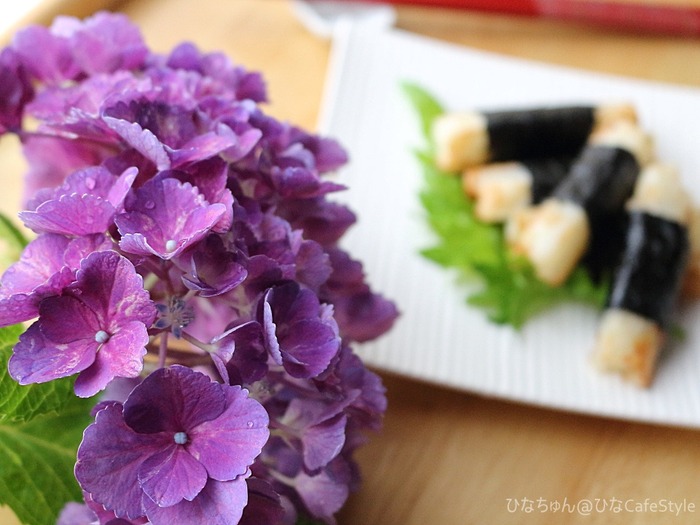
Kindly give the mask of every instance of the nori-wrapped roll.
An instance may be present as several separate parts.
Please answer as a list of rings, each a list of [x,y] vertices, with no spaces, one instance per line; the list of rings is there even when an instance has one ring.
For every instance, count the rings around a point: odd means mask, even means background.
[[[570,106],[562,107],[488,112],[484,113],[489,146],[489,160],[494,162],[517,159],[530,159],[566,155],[575,155],[585,144],[594,127],[595,117],[595,108],[591,106]]]
[[[540,202],[549,195],[552,191],[566,176],[572,161],[572,157],[548,159],[535,159],[488,164],[465,170],[463,174],[463,190],[475,201],[475,214],[481,221],[493,223],[503,222],[519,208]]]
[[[447,171],[458,171],[485,163],[575,155],[584,145],[592,133],[619,121],[636,123],[636,114],[633,107],[627,104],[594,106],[587,105],[477,112],[451,112],[441,115],[434,121],[432,131],[438,167]]]
[[[562,284],[590,247],[605,246],[605,237],[611,230],[605,226],[606,222],[621,212],[625,202],[632,194],[640,169],[652,157],[652,146],[650,137],[635,125],[620,122],[595,135],[573,163],[567,176],[554,190],[549,198],[526,212],[519,213],[510,220],[506,230],[508,241],[515,252],[523,254],[533,265],[536,275],[543,281],[554,286]],[[608,253],[600,252],[606,258]]]
[[[627,310],[653,321],[663,328],[667,326],[669,316],[673,309],[685,270],[689,252],[688,230],[685,225],[638,210],[630,212],[630,217],[624,255],[615,275],[608,301],[607,307]]]
[[[602,317],[596,340],[594,362],[604,371],[616,372],[640,386],[648,386],[652,379],[658,355],[664,343],[666,329],[677,298],[686,269],[690,251],[689,224],[692,206],[690,199],[682,186],[677,172],[670,166],[657,164],[647,167],[640,175],[631,200],[627,203],[629,218],[623,257],[614,275],[605,311]]]

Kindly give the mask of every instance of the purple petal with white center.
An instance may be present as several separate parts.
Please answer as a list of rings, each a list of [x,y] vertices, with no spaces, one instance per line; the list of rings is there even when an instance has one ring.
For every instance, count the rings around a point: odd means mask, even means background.
[[[80,397],[91,397],[105,388],[115,377],[128,378],[134,378],[138,376],[143,368],[143,358],[146,353],[145,347],[149,339],[145,325],[138,321],[131,321],[121,326],[119,331],[109,337],[109,341],[100,347],[92,364],[78,375],[74,387],[76,395]]]
[[[192,501],[201,491],[207,483],[207,472],[200,462],[191,455],[184,447],[173,442],[169,447],[145,460],[139,470],[139,481],[145,495],[160,507],[169,507],[183,500]]]
[[[82,442],[78,449],[75,475],[82,488],[93,496],[95,501],[114,511],[117,516],[133,519],[145,515],[142,505],[143,492],[138,480],[138,473],[145,459],[159,452],[171,442],[171,434],[138,434],[125,424],[122,413],[122,406],[118,403],[113,403],[99,412],[94,423],[87,427],[84,433]]]
[[[269,420],[267,413],[260,403],[248,396],[247,392],[236,386],[225,387],[226,401],[226,409],[217,419],[207,421],[193,428],[188,434],[192,440],[188,447],[189,452],[201,462],[207,470],[209,477],[221,481],[228,481],[244,474],[249,466],[260,453],[269,436],[268,424]]]
[[[142,279],[127,259],[113,251],[94,252],[82,260],[74,282],[63,290],[63,295],[44,299],[40,304],[39,319],[18,343],[10,360],[10,373],[21,382],[40,382],[81,372],[75,384],[75,393],[83,398],[94,395],[115,377],[134,377],[140,372],[148,338],[147,329],[155,317],[155,308],[142,284]]]
[[[223,413],[226,407],[226,397],[219,384],[213,382],[205,375],[181,366],[173,366],[155,371],[147,379],[134,389],[124,405],[124,417],[126,422],[134,431],[142,433],[174,432],[185,431],[189,436],[189,431],[198,425],[217,418]]]
[[[129,205],[127,212],[117,215],[115,221],[122,236],[120,246],[124,251],[141,255],[148,255],[152,254],[167,260],[179,254],[186,248],[202,239],[224,214],[226,210],[224,205],[219,203],[209,204],[199,192],[190,183],[182,183],[173,178],[152,179],[137,191],[134,203]]]
[[[21,335],[8,364],[9,373],[19,384],[41,383],[72,375],[87,368],[94,362],[97,345],[94,341],[82,340],[59,344],[50,341],[43,334],[38,321],[33,324]]]
[[[166,507],[161,507],[148,498],[144,496],[143,506],[152,525],[195,524],[218,525],[238,525],[248,500],[248,494],[245,477],[240,477],[235,480],[224,482],[209,480],[204,488],[192,502],[184,500],[174,505]]]

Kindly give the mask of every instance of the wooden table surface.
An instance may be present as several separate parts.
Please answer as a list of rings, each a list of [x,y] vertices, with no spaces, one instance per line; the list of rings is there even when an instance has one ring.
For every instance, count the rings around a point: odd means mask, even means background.
[[[388,391],[389,405],[384,428],[358,455],[364,479],[360,492],[353,494],[338,518],[341,525],[575,524],[671,524],[700,522],[700,431],[631,423],[559,412],[495,400],[382,374]],[[298,22],[287,0],[135,0],[117,5],[139,23],[150,47],[164,52],[183,39],[193,40],[203,50],[224,50],[238,63],[264,72],[272,99],[268,113],[311,129],[315,127],[330,43],[313,36]],[[399,7],[397,25],[401,28],[482,49],[560,64],[700,87],[700,39],[634,34],[557,21],[432,8]],[[20,190],[21,164],[12,141],[5,138],[0,144],[4,180],[0,208],[5,211],[16,211]],[[17,522],[0,508],[0,524],[11,525]],[[69,10],[85,10],[86,1],[65,3]]]

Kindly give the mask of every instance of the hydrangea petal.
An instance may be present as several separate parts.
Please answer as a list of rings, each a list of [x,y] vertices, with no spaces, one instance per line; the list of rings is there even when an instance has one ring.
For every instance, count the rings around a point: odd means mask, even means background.
[[[227,481],[245,473],[248,467],[260,453],[269,436],[268,424],[269,420],[267,411],[255,400],[247,396],[247,392],[238,387],[232,386],[225,389],[227,407],[217,419],[206,421],[191,430],[189,450],[205,467],[211,478],[221,481]]]
[[[143,287],[143,280],[129,260],[114,251],[105,251],[91,254],[83,262],[76,276],[76,283],[70,288],[76,291],[81,301],[98,313],[106,325],[101,327],[111,334],[116,333],[120,327],[131,321],[137,321],[149,327],[156,315],[156,309],[148,293]]]
[[[125,424],[120,403],[112,403],[98,413],[94,423],[87,427],[77,455],[78,459],[75,468],[75,475],[82,488],[93,496],[95,501],[114,511],[117,516],[135,519],[144,515],[142,507],[142,490],[138,481],[138,473],[144,459],[158,452],[168,440],[168,435],[146,435],[136,433]]]
[[[40,383],[71,375],[88,367],[94,362],[97,343],[83,340],[73,342],[69,344],[56,344],[49,340],[43,335],[39,322],[34,322],[20,337],[19,342],[15,345],[13,354],[10,358],[8,368],[10,375],[21,384]]]
[[[149,54],[148,50],[137,27],[123,14],[100,12],[88,18],[80,25],[80,29],[73,34],[71,40],[73,55],[76,61],[84,72],[91,74],[103,72],[111,72],[121,69],[132,69],[139,68]]]
[[[174,505],[184,499],[191,501],[198,495],[207,483],[207,473],[205,469],[184,447],[173,442],[169,447],[145,460],[139,470],[139,480],[144,493],[148,497],[160,507],[166,507]]]
[[[0,280],[0,299],[19,293],[29,293],[46,282],[63,267],[64,254],[70,242],[68,238],[58,235],[42,235],[31,241],[25,248],[19,260],[7,269]]]
[[[23,252],[19,261],[8,268],[0,280],[0,326],[6,326],[29,320],[39,315],[39,305],[43,299],[60,294],[69,285],[75,281],[77,269],[82,259],[91,252],[104,250],[112,245],[103,235],[82,237],[72,240],[60,235],[52,234],[43,234],[30,242]]]
[[[132,321],[121,326],[119,331],[110,336],[109,341],[100,347],[92,364],[78,375],[74,387],[76,395],[80,397],[91,397],[105,388],[115,377],[130,378],[137,377],[143,368],[143,358],[146,353],[145,346],[148,342],[149,337],[145,326],[141,322]]]
[[[170,153],[171,163],[173,167],[180,167],[187,164],[207,159],[216,155],[227,149],[232,148],[238,143],[237,138],[233,132],[224,126],[222,126],[215,132],[208,132],[197,136],[191,139],[180,148],[172,150]]]
[[[154,164],[158,170],[170,169],[171,161],[163,145],[152,131],[142,128],[137,122],[131,122],[108,116],[103,116],[103,121],[129,145],[135,149]]]
[[[34,93],[26,69],[20,62],[19,58],[14,50],[10,48],[5,48],[0,53],[0,134],[10,131],[17,131],[21,126],[24,107],[31,99]]]
[[[336,330],[331,325],[317,320],[305,319],[290,325],[288,334],[279,342],[285,368],[293,377],[313,377],[324,371],[328,366],[332,358],[337,354],[340,344],[340,339]]]
[[[313,516],[331,523],[335,523],[333,516],[342,506],[347,499],[349,492],[347,481],[342,478],[349,477],[349,473],[343,463],[339,463],[323,470],[314,475],[310,475],[303,471],[295,478],[295,486],[305,505]]]
[[[281,523],[285,513],[279,496],[268,482],[262,479],[250,477],[247,481],[248,487],[248,502],[243,512],[239,525],[276,525]]]
[[[115,210],[111,203],[97,196],[90,194],[79,195],[72,194],[62,196],[56,200],[51,200],[42,204],[34,211],[23,211],[19,213],[19,217],[28,228],[38,233],[52,233],[79,236],[105,232],[111,223]]]
[[[34,77],[48,84],[59,84],[65,80],[73,78],[79,73],[79,69],[73,58],[68,40],[53,34],[46,27],[34,25],[26,28],[16,34],[12,42],[12,46]]]
[[[187,431],[196,426],[220,416],[226,407],[226,397],[218,384],[213,382],[205,375],[180,366],[173,366],[155,371],[142,383],[133,390],[124,406],[124,418],[128,425],[137,432],[147,433]]]
[[[122,249],[129,252],[144,255],[153,254],[167,260],[179,254],[185,249],[205,236],[212,227],[225,213],[225,206],[219,203],[209,204],[197,190],[190,183],[182,183],[173,178],[152,179],[137,191],[135,202],[128,207],[128,212],[116,216],[115,221],[122,236],[120,243]]]
[[[152,525],[195,524],[218,525],[238,525],[248,500],[246,481],[242,476],[235,480],[224,482],[209,480],[204,488],[193,501],[184,500],[174,505],[166,507],[161,507],[148,498],[144,498],[143,506]]]
[[[40,305],[41,330],[45,337],[57,344],[67,344],[82,339],[94,339],[95,334],[101,329],[94,311],[78,299],[70,295],[64,295],[47,298]]]
[[[305,430],[302,437],[303,453],[304,462],[306,467],[312,471],[325,466],[339,454],[342,448],[345,443],[347,418],[346,414],[339,414],[334,417],[310,427]]]

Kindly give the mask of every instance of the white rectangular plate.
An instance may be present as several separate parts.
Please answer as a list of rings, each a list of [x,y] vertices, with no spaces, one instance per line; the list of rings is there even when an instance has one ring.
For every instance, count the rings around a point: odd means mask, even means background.
[[[700,428],[700,310],[696,304],[678,313],[677,320],[685,331],[685,338],[664,352],[653,387],[644,391],[593,369],[589,361],[599,313],[585,307],[566,304],[531,320],[521,331],[491,324],[483,313],[465,304],[466,291],[455,283],[455,275],[419,256],[419,250],[431,245],[433,238],[425,223],[418,198],[422,175],[411,150],[422,143],[417,117],[399,88],[402,81],[411,81],[424,87],[450,109],[495,109],[573,103],[633,102],[639,112],[641,125],[655,136],[658,159],[677,165],[697,203],[700,191],[700,90],[551,66],[467,49],[394,30],[378,30],[348,23],[339,27],[334,39],[321,121],[322,132],[338,139],[349,150],[350,162],[339,178],[350,187],[336,198],[348,204],[358,215],[358,223],[347,233],[343,246],[364,264],[371,286],[397,302],[402,315],[390,333],[357,349],[364,360],[376,368],[475,393],[571,411],[669,425]]]

